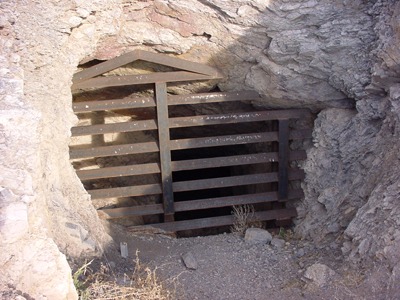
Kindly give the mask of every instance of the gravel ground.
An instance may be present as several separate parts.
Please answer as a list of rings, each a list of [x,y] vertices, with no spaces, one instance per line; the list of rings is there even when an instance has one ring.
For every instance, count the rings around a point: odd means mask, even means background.
[[[108,249],[107,262],[119,278],[135,269],[133,263],[137,250],[141,263],[155,269],[159,277],[170,287],[177,290],[176,299],[255,299],[281,300],[286,299],[400,299],[400,295],[391,289],[387,279],[388,270],[384,267],[378,268],[381,272],[372,272],[370,268],[349,265],[341,254],[340,247],[334,242],[316,246],[307,241],[287,238],[278,245],[249,243],[241,236],[233,234],[224,234],[212,236],[187,238],[177,238],[156,234],[136,234],[128,233],[120,227],[113,227],[111,233],[117,245],[121,242],[127,242],[129,253],[129,258],[120,258],[119,249]],[[194,261],[185,262],[194,264],[195,269],[188,268],[182,258],[188,252]]]

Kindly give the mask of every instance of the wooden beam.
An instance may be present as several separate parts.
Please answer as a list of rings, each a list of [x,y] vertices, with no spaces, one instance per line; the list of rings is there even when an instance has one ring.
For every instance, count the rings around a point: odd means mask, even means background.
[[[289,178],[288,180],[289,159],[288,161],[289,153],[289,120],[279,120],[279,157],[278,162],[279,168],[278,175],[279,179],[278,184],[279,200],[281,201],[288,198],[288,186]]]

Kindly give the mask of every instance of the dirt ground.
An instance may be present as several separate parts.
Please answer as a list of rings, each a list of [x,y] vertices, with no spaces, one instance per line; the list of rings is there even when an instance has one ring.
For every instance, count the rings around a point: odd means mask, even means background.
[[[271,300],[294,299],[400,299],[400,293],[397,287],[397,283],[391,282],[387,276],[391,272],[384,266],[370,266],[352,265],[342,256],[338,242],[333,241],[315,246],[307,241],[295,239],[287,230],[284,235],[276,231],[272,235],[283,240],[278,244],[260,244],[246,242],[243,236],[229,233],[211,236],[186,238],[177,238],[160,234],[129,233],[120,226],[112,226],[111,233],[115,240],[115,248],[108,249],[101,263],[107,265],[117,284],[124,285],[135,267],[136,252],[141,264],[155,270],[157,277],[165,286],[174,291],[172,299],[246,299],[250,300],[267,299]],[[187,268],[182,258],[187,253],[191,253],[195,269]],[[122,259],[119,248],[120,242],[127,242],[129,257]],[[314,267],[323,265],[323,270]]]

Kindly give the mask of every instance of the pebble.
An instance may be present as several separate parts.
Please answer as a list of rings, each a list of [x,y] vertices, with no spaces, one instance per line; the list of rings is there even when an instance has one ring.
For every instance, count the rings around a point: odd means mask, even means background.
[[[188,269],[196,270],[198,268],[198,264],[197,261],[194,256],[192,252],[188,252],[184,254],[181,257],[183,261],[183,262]]]
[[[282,239],[277,238],[273,238],[271,241],[271,245],[279,249],[282,249],[285,245],[285,241]]]

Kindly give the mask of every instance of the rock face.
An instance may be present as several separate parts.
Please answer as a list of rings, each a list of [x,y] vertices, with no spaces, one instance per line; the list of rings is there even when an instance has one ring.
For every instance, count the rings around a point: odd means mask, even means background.
[[[272,1],[172,0],[166,1],[101,0],[91,1],[73,0],[23,2],[7,0],[0,3],[0,141],[0,199],[0,264],[2,272],[0,284],[9,284],[35,298],[72,299],[76,297],[65,256],[76,257],[102,252],[108,241],[88,196],[75,174],[69,161],[68,152],[70,129],[77,121],[71,109],[71,78],[79,63],[93,59],[107,59],[134,49],[162,52],[220,68],[227,78],[218,84],[220,90],[256,89],[265,101],[255,104],[269,107],[307,107],[321,111],[315,123],[314,146],[309,152],[305,167],[307,178],[304,186],[306,198],[299,209],[297,232],[317,241],[345,233],[346,240],[343,248],[353,259],[379,256],[398,266],[400,241],[399,168],[399,141],[400,87],[399,83],[400,3],[394,0],[354,1],[276,0]],[[198,85],[192,88],[200,91],[211,86]],[[33,282],[27,274],[36,274]]]
[[[388,260],[392,267],[399,263],[399,255],[397,250],[400,246],[400,208],[398,200],[400,193],[400,179],[398,171],[400,166],[399,145],[399,121],[400,111],[398,103],[399,99],[399,51],[397,45],[400,39],[400,33],[398,29],[400,13],[400,2],[378,1],[372,10],[377,16],[375,31],[379,37],[373,57],[372,82],[365,90],[366,96],[357,101],[357,111],[340,109],[327,109],[320,113],[315,123],[314,146],[308,153],[309,159],[305,165],[307,176],[305,184],[306,200],[300,208],[301,220],[297,227],[297,231],[318,241],[345,233],[345,239],[342,251],[353,259],[365,259],[369,257],[376,257]]]

